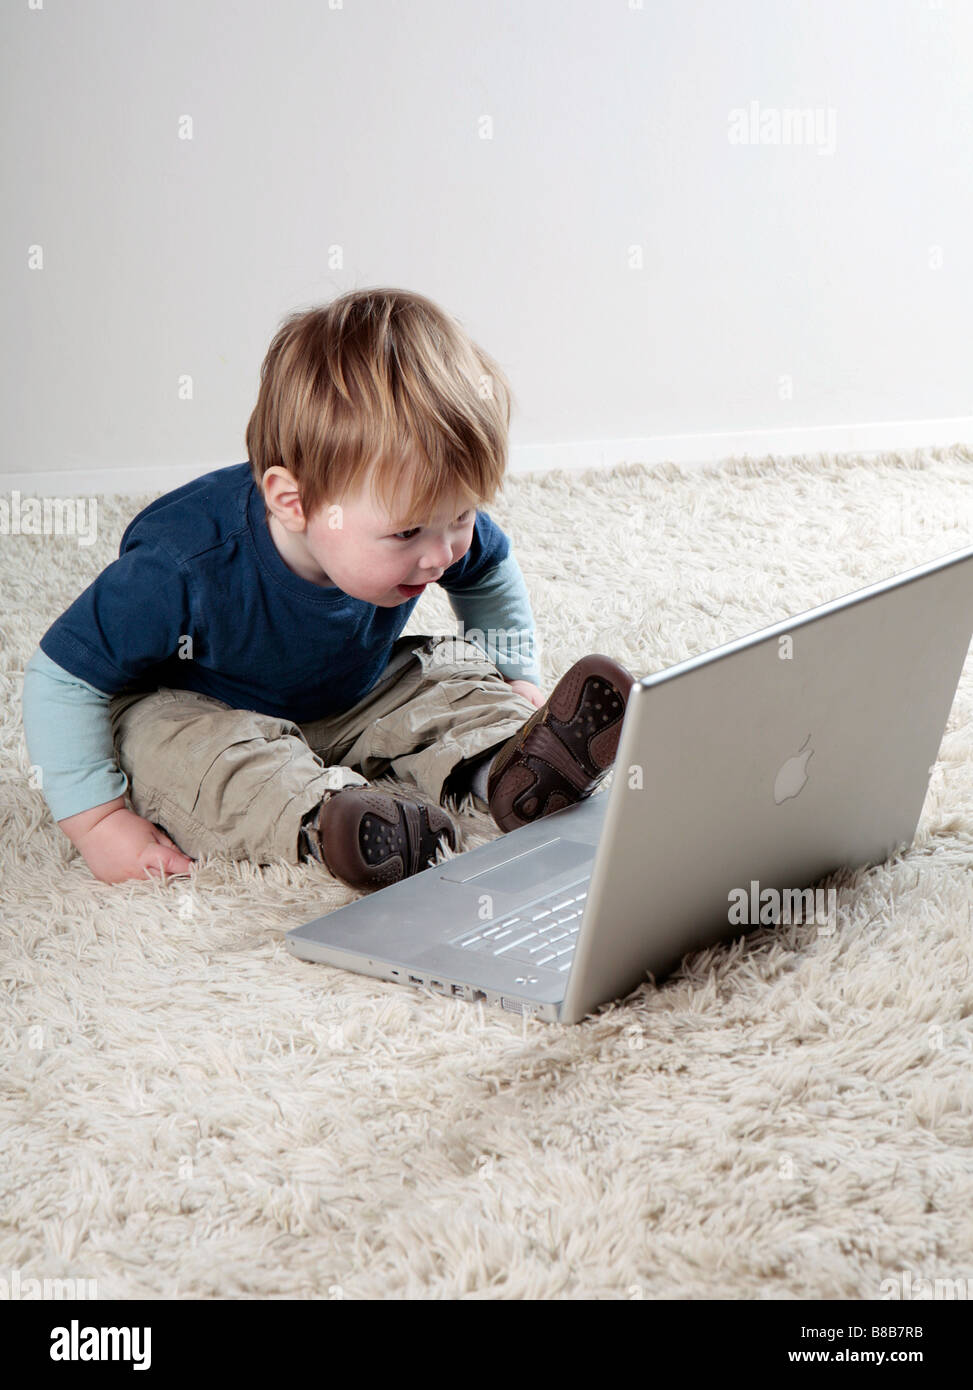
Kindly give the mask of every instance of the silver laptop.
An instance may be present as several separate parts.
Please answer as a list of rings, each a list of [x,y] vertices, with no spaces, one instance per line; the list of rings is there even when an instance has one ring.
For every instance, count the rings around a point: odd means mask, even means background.
[[[646,981],[659,982],[690,952],[745,933],[761,919],[741,928],[739,903],[805,889],[838,869],[880,863],[912,840],[973,631],[973,548],[958,551],[644,678],[632,686],[610,783],[586,799],[289,931],[285,945],[298,957],[560,1023],[576,1023]]]

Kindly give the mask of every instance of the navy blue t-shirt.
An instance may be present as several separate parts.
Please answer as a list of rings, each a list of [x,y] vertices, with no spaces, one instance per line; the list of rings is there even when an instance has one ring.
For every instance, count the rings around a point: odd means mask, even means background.
[[[59,666],[107,694],[165,686],[199,691],[232,706],[305,722],[350,708],[372,690],[388,663],[393,643],[407,623],[418,597],[387,609],[352,597],[336,587],[323,588],[295,574],[286,566],[270,535],[263,499],[248,462],[217,469],[155,500],[132,520],[122,538],[118,556],[46,631],[38,645]],[[477,511],[470,549],[437,582],[447,591],[462,592],[508,556],[510,539],[484,511]]]

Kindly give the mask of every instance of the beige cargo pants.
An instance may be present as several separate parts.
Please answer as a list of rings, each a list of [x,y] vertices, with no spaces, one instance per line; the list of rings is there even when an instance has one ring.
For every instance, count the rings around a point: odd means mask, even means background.
[[[185,854],[195,858],[209,853],[264,865],[278,859],[298,864],[301,819],[320,802],[325,790],[391,774],[439,805],[444,803],[444,783],[457,764],[503,744],[535,711],[531,702],[514,691],[480,649],[460,637],[410,635],[397,638],[387,667],[370,693],[348,710],[305,724],[231,706],[198,692],[167,688],[115,696],[109,704],[116,760],[129,779],[128,796],[135,813],[161,826]]]

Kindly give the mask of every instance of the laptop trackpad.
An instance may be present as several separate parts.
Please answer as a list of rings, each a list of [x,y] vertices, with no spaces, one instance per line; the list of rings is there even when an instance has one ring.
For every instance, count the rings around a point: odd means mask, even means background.
[[[471,883],[475,887],[494,888],[509,892],[521,892],[572,869],[583,871],[593,858],[593,845],[557,837],[520,854],[511,856],[478,872],[472,871],[472,865],[459,866],[451,872],[447,868],[440,876],[452,882]]]

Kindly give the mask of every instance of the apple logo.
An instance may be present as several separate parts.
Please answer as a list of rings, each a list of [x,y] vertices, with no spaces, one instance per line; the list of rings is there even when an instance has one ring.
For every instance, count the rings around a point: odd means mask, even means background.
[[[810,732],[797,754],[791,757],[783,763],[776,776],[774,787],[774,799],[777,804],[797,796],[808,780],[806,766],[814,750],[810,748],[805,754],[804,750],[810,742]]]

